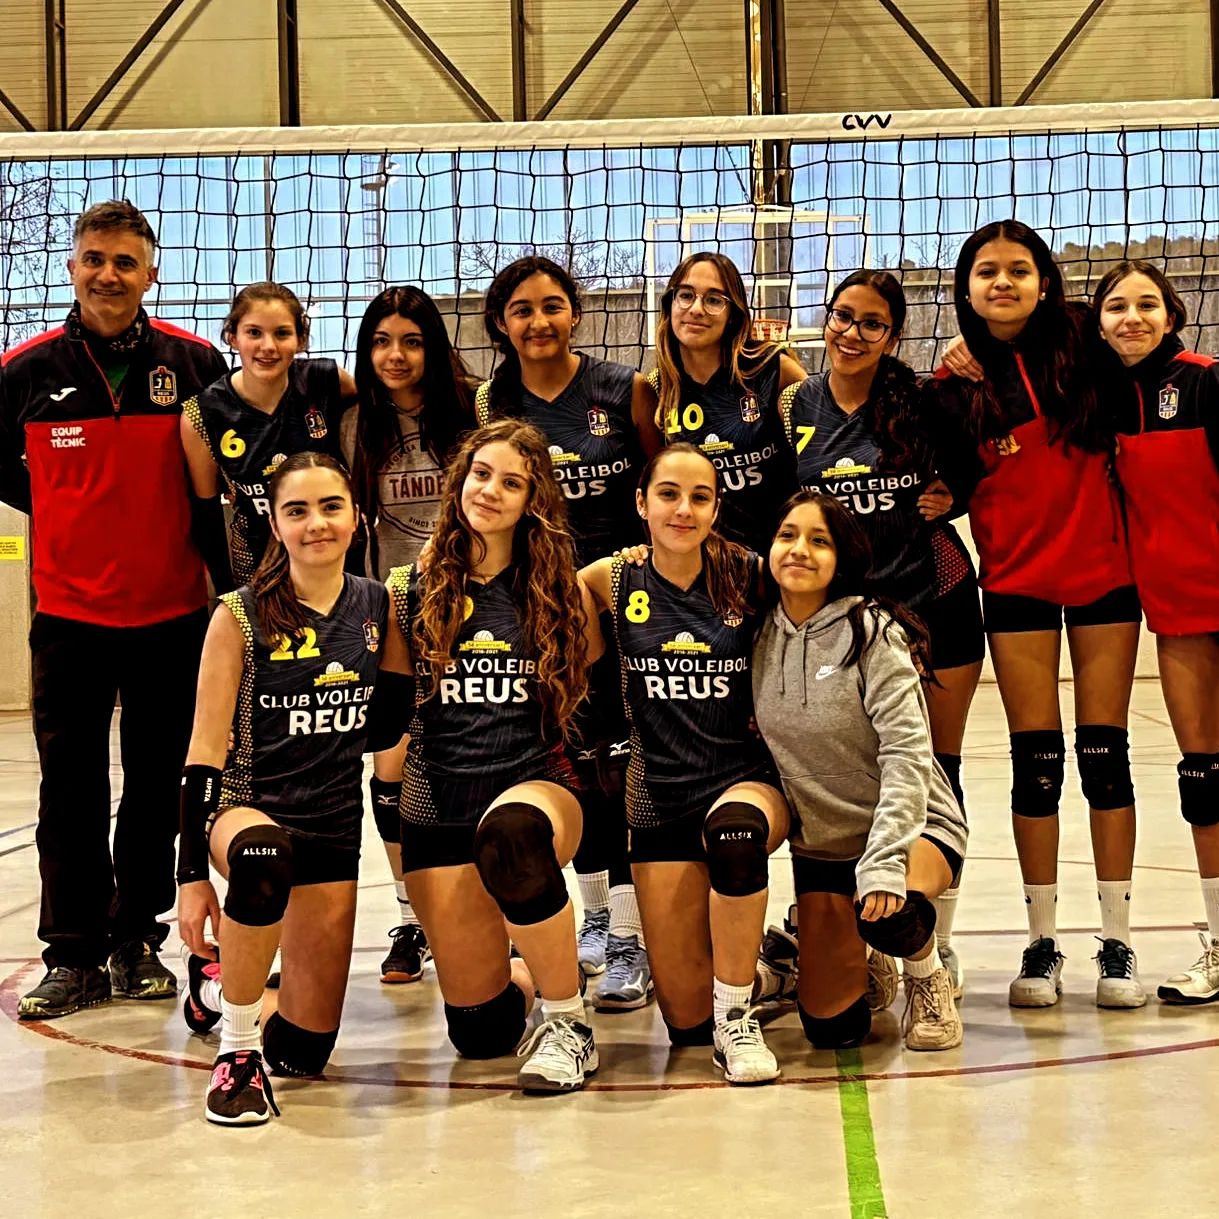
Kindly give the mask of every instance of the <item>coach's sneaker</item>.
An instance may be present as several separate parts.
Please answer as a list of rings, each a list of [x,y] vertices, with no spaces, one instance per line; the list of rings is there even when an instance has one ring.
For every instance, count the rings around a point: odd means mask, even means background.
[[[580,967],[585,976],[594,976],[605,972],[607,965],[607,944],[610,915],[609,908],[605,907],[600,909],[586,910],[577,937],[578,959]]]
[[[795,1001],[798,981],[798,944],[795,925],[785,918],[782,927],[771,925],[765,932],[756,966],[752,1002],[762,1006],[775,1006],[781,1003]]]
[[[896,998],[899,984],[899,972],[897,964],[893,957],[873,949],[868,952],[867,963],[867,987],[865,996],[868,1007],[872,1012],[882,1011],[890,1007]]]
[[[1065,957],[1058,951],[1055,940],[1048,937],[1040,937],[1024,950],[1020,974],[1009,984],[1009,1005],[1017,1007],[1047,1007],[1056,1004],[1062,990],[1061,973]]]
[[[653,996],[654,988],[646,948],[640,945],[637,935],[619,936],[609,933],[607,940],[605,974],[598,985],[593,998],[594,1008],[599,1011],[628,1010],[644,1007]]]
[[[953,984],[953,999],[958,1002],[962,999],[964,991],[964,976],[959,957],[954,948],[949,944],[942,944],[938,949],[941,961],[948,972]]]
[[[758,1084],[772,1081],[780,1075],[777,1060],[766,1044],[753,1008],[734,1008],[729,1011],[725,1020],[714,1027],[713,1063],[723,1071],[727,1082],[734,1084]]]
[[[77,967],[57,966],[48,970],[39,984],[20,999],[18,1006],[18,1017],[22,1020],[54,1019],[79,1010],[109,1002],[112,993],[109,973],[105,966]]]
[[[941,966],[928,977],[920,978],[906,972],[903,979],[906,991],[906,1008],[903,1016],[902,1027],[906,1048],[917,1051],[937,1051],[955,1048],[961,1045],[963,1040],[963,1025],[952,995],[952,981],[947,969]]]
[[[432,957],[423,928],[416,924],[404,924],[390,931],[391,949],[381,965],[380,979],[382,983],[397,984],[417,981],[422,975],[425,965]]]
[[[182,1007],[186,1024],[191,1031],[199,1035],[206,1035],[220,1020],[221,1012],[215,1002],[221,978],[220,963],[192,953],[184,946],[183,953],[187,970],[187,993]]]
[[[1200,932],[1199,937],[1203,947],[1202,955],[1187,971],[1169,977],[1157,990],[1158,998],[1166,1003],[1194,1005],[1212,1002],[1219,998],[1219,938],[1211,938]]]
[[[597,1072],[599,1061],[592,1028],[574,1017],[560,1015],[540,1023],[518,1052],[519,1057],[529,1056],[519,1071],[518,1082],[524,1091],[532,1093],[568,1092],[582,1088],[587,1076]]]
[[[1096,993],[1096,1005],[1103,1008],[1137,1008],[1146,1004],[1146,994],[1137,974],[1137,959],[1132,949],[1120,939],[1108,938],[1101,941],[1101,948],[1094,960],[1098,962],[1099,975]]]
[[[112,990],[115,995],[127,998],[143,1000],[173,1000],[177,993],[177,978],[162,962],[158,954],[161,940],[156,934],[139,939],[130,940],[116,948],[109,958],[109,968]]]
[[[261,1054],[256,1050],[223,1053],[215,1060],[205,1104],[205,1116],[210,1122],[227,1125],[249,1125],[266,1123],[272,1113],[280,1117],[280,1112],[274,1100],[270,1079],[264,1068]]]

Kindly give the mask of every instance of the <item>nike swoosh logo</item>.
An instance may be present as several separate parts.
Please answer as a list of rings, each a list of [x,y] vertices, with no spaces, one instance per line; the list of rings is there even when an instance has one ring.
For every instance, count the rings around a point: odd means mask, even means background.
[[[823,666],[814,674],[814,679],[818,681],[822,680],[830,676],[837,671],[836,666]]]
[[[76,391],[76,387],[69,386],[56,393],[49,395],[51,400],[55,402],[62,402],[67,396]]]

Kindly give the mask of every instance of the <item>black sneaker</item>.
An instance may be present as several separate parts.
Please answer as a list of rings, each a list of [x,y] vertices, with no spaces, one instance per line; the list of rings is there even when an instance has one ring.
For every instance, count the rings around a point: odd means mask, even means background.
[[[409,983],[418,980],[422,975],[425,964],[432,958],[423,928],[415,924],[405,924],[390,931],[391,947],[389,953],[382,963],[380,979],[382,983],[391,984]]]
[[[177,978],[161,961],[158,954],[160,941],[158,936],[148,936],[123,943],[111,955],[109,961],[110,977],[114,995],[141,1000],[173,1000],[177,993]]]
[[[1017,1007],[1048,1007],[1057,1003],[1062,990],[1061,974],[1065,957],[1058,950],[1054,938],[1040,937],[1023,951],[1021,973],[1009,984],[1009,1005]]]
[[[214,1064],[206,1100],[205,1117],[213,1123],[231,1125],[259,1124],[267,1122],[272,1112],[279,1117],[280,1112],[274,1100],[270,1079],[265,1071],[261,1054],[257,1051],[235,1051],[218,1056]]]
[[[208,980],[220,981],[220,963],[184,950],[187,969],[187,991],[183,1007],[184,1018],[189,1029],[199,1035],[206,1035],[220,1020],[221,1012],[205,1004],[201,995],[202,984]]]
[[[105,966],[95,966],[78,968],[63,966],[50,968],[38,985],[19,1000],[18,1015],[21,1020],[51,1019],[63,1016],[84,1008],[103,1004],[111,999],[111,978]]]

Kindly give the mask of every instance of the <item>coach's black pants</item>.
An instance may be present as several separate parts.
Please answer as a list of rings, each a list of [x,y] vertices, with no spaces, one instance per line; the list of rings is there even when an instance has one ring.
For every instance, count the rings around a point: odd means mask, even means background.
[[[179,783],[191,730],[200,655],[207,622],[205,609],[183,617],[143,627],[104,627],[37,613],[31,626],[34,726],[41,767],[37,845],[42,886],[39,936],[48,946],[42,955],[48,967],[103,964],[113,946],[159,932],[157,916],[175,902],[174,859]],[[119,729],[123,790],[117,813],[112,860],[110,848],[110,729],[117,696],[122,699]]]

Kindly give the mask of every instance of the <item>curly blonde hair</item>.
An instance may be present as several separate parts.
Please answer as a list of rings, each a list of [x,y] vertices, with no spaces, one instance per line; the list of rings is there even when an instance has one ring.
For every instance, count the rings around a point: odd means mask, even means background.
[[[485,556],[485,544],[461,508],[462,489],[477,452],[494,443],[509,443],[523,458],[529,482],[529,499],[513,537],[512,597],[519,611],[527,651],[537,657],[537,681],[546,724],[553,725],[565,741],[571,740],[576,709],[587,693],[586,621],[563,493],[554,476],[546,439],[536,427],[508,418],[467,433],[447,468],[436,529],[432,540],[433,552],[424,581],[420,609],[412,628],[417,654],[441,670],[452,662],[455,644],[465,617],[466,581]]]

